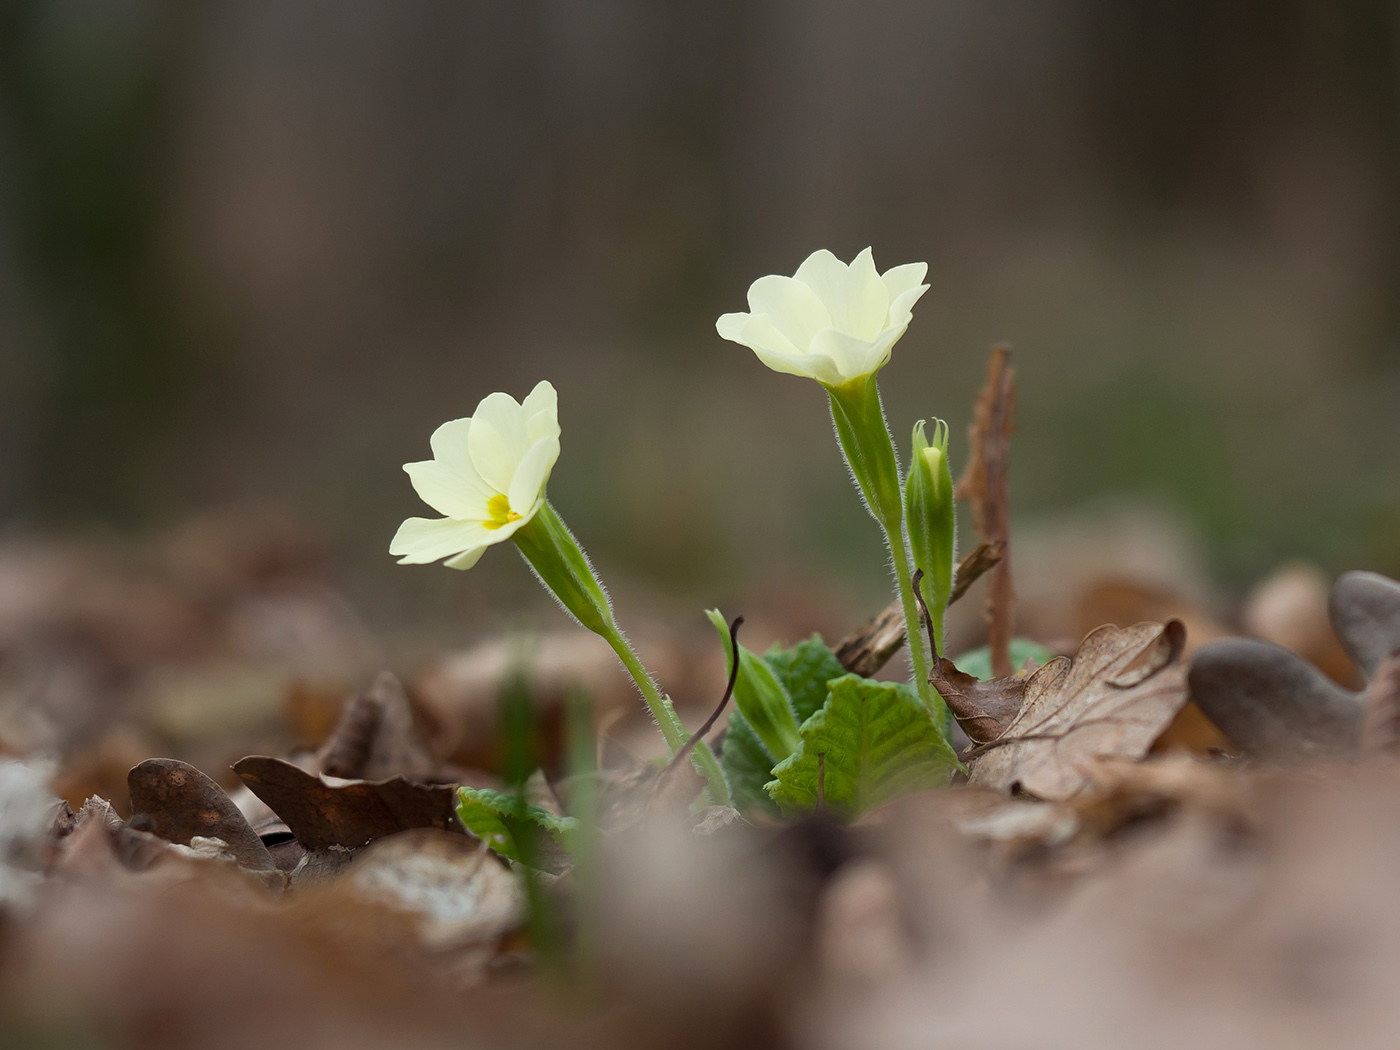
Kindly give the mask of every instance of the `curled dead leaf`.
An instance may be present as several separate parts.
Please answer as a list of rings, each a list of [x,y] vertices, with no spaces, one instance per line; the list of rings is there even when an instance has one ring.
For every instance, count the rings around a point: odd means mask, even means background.
[[[1001,737],[1021,710],[1028,678],[1022,677],[995,678],[984,681],[960,671],[952,661],[940,656],[930,672],[930,680],[974,745],[988,743]]]
[[[300,843],[310,851],[337,847],[357,847],[397,832],[425,827],[466,834],[455,814],[457,795],[455,786],[415,784],[397,776],[383,781],[347,781],[333,784],[284,760],[263,756],[242,758],[233,768],[252,792],[282,818]]]
[[[321,772],[337,777],[380,780],[399,775],[409,780],[426,782],[434,780],[438,764],[422,737],[402,685],[392,673],[383,672],[368,691],[355,695],[346,702],[337,725],[317,753]]]
[[[193,766],[175,759],[149,759],[132,768],[128,775],[128,786],[134,814],[133,826],[149,825],[148,829],[174,845],[190,846],[194,838],[220,839],[240,866],[256,871],[272,870],[275,865],[266,847],[235,804],[219,785]]]
[[[1032,795],[1053,800],[1072,798],[1090,782],[1090,772],[1097,759],[1112,756],[1140,759],[1187,701],[1186,670],[1177,660],[1184,642],[1184,629],[1176,620],[1164,625],[1145,623],[1124,629],[1105,625],[1085,637],[1073,659],[1057,658],[1023,680],[999,679],[984,683],[948,680],[945,660],[935,674],[947,680],[954,699],[945,696],[954,712],[981,700],[997,705],[988,717],[979,722],[972,711],[959,717],[965,727],[973,723],[983,734],[1001,723],[1010,704],[1019,694],[1021,706],[999,735],[975,746],[968,756],[971,783],[1008,791],[1018,787]]]

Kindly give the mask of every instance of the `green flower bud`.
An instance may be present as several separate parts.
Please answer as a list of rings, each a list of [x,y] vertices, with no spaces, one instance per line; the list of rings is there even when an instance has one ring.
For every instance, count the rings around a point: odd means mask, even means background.
[[[934,633],[941,653],[943,644],[943,617],[951,590],[955,559],[955,516],[952,479],[947,456],[948,428],[945,422],[935,419],[932,442],[926,437],[924,420],[919,421],[913,429],[911,466],[905,485],[909,540],[915,566],[924,572],[920,587],[934,621]]]

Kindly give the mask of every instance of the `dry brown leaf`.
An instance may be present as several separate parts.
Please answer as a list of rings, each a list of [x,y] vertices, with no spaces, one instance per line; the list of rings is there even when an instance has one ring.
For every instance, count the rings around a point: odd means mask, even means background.
[[[393,674],[384,671],[369,690],[351,697],[345,704],[339,721],[318,752],[321,773],[347,779],[383,780],[397,775],[414,782],[431,782],[437,779],[438,764],[422,737],[402,686]]]
[[[930,671],[929,679],[954,715],[965,733],[974,744],[988,744],[1002,737],[1022,709],[1028,677],[1000,677],[984,681],[960,671],[952,661],[940,656]]]
[[[1015,430],[1015,370],[1011,367],[1009,347],[995,346],[991,352],[987,381],[979,394],[969,434],[972,455],[956,487],[956,497],[970,503],[976,530],[984,542],[1003,544],[1001,560],[992,573],[988,601],[989,639],[993,673],[998,678],[1012,674],[1009,648],[1014,629],[1014,590],[1012,584],[1009,545],[1009,502],[1008,479],[1009,438]]]
[[[971,783],[1009,791],[1016,787],[1041,798],[1059,800],[1074,796],[1089,783],[1094,762],[1107,756],[1142,757],[1187,701],[1186,669],[1177,660],[1184,642],[1184,630],[1177,620],[1163,625],[1145,623],[1124,629],[1106,625],[1086,636],[1073,659],[1057,658],[1035,672],[1019,686],[1023,705],[999,737],[974,749],[969,763]],[[1008,696],[1018,688],[1015,680],[1005,684]]]
[[[283,819],[301,844],[310,851],[336,847],[354,848],[405,830],[427,827],[466,834],[456,816],[457,791],[454,786],[416,784],[398,776],[381,781],[347,780],[331,783],[282,760],[265,756],[249,756],[235,764],[234,769],[251,791]]]
[[[224,842],[239,864],[251,870],[269,870],[275,867],[271,855],[232,800],[219,785],[193,766],[178,760],[157,758],[144,761],[132,768],[128,775],[128,786],[134,812],[133,825],[139,820],[149,826],[144,828],[175,844],[190,846],[196,837],[216,838]]]

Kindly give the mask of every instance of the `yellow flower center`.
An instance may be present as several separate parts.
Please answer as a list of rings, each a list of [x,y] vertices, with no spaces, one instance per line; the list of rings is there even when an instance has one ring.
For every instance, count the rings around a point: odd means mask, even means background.
[[[488,500],[487,509],[491,519],[483,522],[483,527],[489,530],[495,530],[511,522],[520,520],[522,516],[511,509],[507,495],[498,494]]]

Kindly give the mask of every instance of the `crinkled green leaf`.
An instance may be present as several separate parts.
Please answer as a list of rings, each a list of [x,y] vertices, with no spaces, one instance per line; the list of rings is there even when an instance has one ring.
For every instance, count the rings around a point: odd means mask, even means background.
[[[721,766],[730,787],[732,804],[743,815],[757,811],[776,816],[780,813],[777,806],[764,787],[771,780],[775,761],[740,711],[736,709],[731,714],[725,734],[721,756]]]
[[[786,691],[771,666],[741,645],[738,649],[740,665],[732,700],[774,759],[784,759],[801,746],[798,721]],[[708,610],[707,615],[720,634],[727,659],[728,669],[732,671],[729,627],[719,610]]]
[[[545,809],[525,802],[516,796],[488,789],[465,787],[459,788],[458,817],[469,830],[487,843],[496,852],[514,861],[523,861],[522,854],[510,825],[522,826],[533,825],[548,833],[559,846],[567,850],[571,849],[578,822],[576,818],[557,816]]]
[[[785,650],[775,645],[762,658],[774,672],[786,691],[799,723],[804,721],[819,709],[826,700],[828,682],[847,673],[834,654],[825,644],[820,635],[815,635]]]
[[[1019,672],[1028,659],[1033,659],[1037,665],[1043,665],[1055,658],[1058,654],[1033,640],[1019,636],[1012,639],[1009,646],[1011,663],[1015,671]],[[992,676],[990,649],[984,646],[964,653],[953,660],[957,668],[964,673],[980,679],[990,679]]]
[[[819,756],[824,756],[824,798],[829,808],[855,817],[893,798],[946,785],[952,771],[961,767],[956,755],[914,691],[908,685],[870,680],[851,674],[829,682],[827,702],[801,726],[803,749],[774,767],[774,779],[765,787],[783,810],[811,811],[818,800]]]
[[[722,767],[731,789],[734,805],[742,813],[762,812],[774,816],[779,814],[778,807],[764,787],[772,778],[776,761],[737,706],[730,715],[721,757]],[[826,698],[828,681],[844,674],[845,670],[819,636],[815,636],[786,649],[775,646],[761,658],[774,673],[792,705],[797,722],[803,721],[819,709]]]

